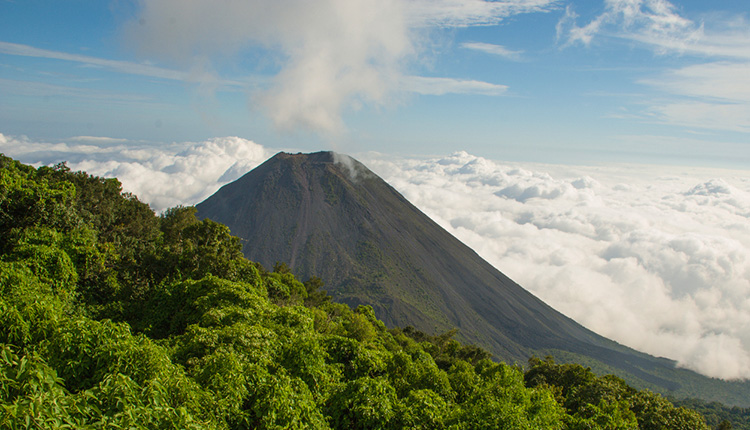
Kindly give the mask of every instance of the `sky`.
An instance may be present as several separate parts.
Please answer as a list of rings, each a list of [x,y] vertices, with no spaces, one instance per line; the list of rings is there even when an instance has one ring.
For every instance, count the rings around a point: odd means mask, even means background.
[[[510,277],[554,307],[601,334],[637,349],[674,359],[682,366],[720,378],[750,378],[750,20],[750,7],[745,0],[508,0],[491,2],[482,0],[221,0],[0,0],[0,152],[28,163],[49,164],[66,160],[72,168],[120,178],[124,187],[158,211],[180,204],[195,204],[278,152],[330,150],[351,154],[375,171],[426,213]]]
[[[748,134],[750,130],[750,7],[745,0],[499,0],[321,0],[315,1],[209,0],[0,0],[0,133],[56,142],[87,135],[158,143],[203,140],[223,136],[238,136],[274,147],[291,147],[306,151],[327,148],[352,153],[375,150],[393,154],[441,155],[460,149],[495,159],[560,163],[615,161],[749,167]]]

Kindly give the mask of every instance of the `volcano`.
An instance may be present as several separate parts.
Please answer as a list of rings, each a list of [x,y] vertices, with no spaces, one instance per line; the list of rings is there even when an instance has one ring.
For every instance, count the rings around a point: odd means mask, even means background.
[[[641,353],[598,335],[555,310],[510,279],[438,225],[364,165],[348,156],[327,152],[308,154],[278,154],[234,182],[226,185],[197,206],[198,216],[226,224],[242,240],[244,256],[267,267],[284,261],[302,281],[316,275],[324,281],[326,290],[337,301],[352,305],[372,305],[377,316],[389,326],[412,326],[431,335],[457,328],[460,340],[482,346],[507,363],[525,363],[530,356],[554,355],[559,361],[575,361],[599,370],[618,374],[634,385],[662,392],[680,392],[688,380],[690,386],[709,379],[689,371],[675,368],[675,362]]]

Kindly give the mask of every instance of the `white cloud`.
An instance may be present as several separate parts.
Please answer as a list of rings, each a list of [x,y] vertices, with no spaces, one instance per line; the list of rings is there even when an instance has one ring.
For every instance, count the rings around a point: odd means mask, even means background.
[[[326,0],[314,2],[299,0],[280,2],[261,0],[223,2],[220,7],[210,0],[141,0],[138,16],[125,27],[124,35],[142,56],[160,61],[168,61],[193,70],[213,70],[229,59],[242,56],[255,63],[251,66],[271,77],[270,85],[252,95],[252,104],[262,106],[279,129],[304,128],[319,132],[338,134],[343,130],[342,113],[365,106],[387,104],[405,89],[404,80],[422,79],[419,87],[426,94],[499,92],[503,87],[469,80],[455,81],[444,78],[420,78],[408,76],[408,70],[420,61],[430,42],[430,32],[436,29],[496,24],[512,14],[549,11],[558,0],[513,0],[497,1],[475,0]]]
[[[680,365],[710,376],[725,378],[750,378],[750,184],[750,179],[744,171],[635,166],[577,167],[501,164],[461,152],[445,158],[424,160],[406,159],[396,160],[371,154],[360,159],[392,184],[423,211],[505,273],[557,309],[599,333],[636,349],[677,360]]]
[[[708,129],[750,132],[750,63],[745,63],[721,61],[688,66],[680,69],[670,70],[659,77],[641,80],[642,84],[649,85],[659,90],[680,97],[677,99],[671,98],[666,101],[653,104],[649,109],[656,119],[661,122]]]
[[[670,95],[666,98],[649,100],[644,117],[665,124],[727,131],[750,132],[750,58],[750,25],[741,17],[716,14],[699,23],[682,16],[678,8],[666,0],[605,0],[605,11],[583,26],[577,25],[578,16],[569,5],[557,26],[558,40],[565,40],[565,46],[580,43],[590,46],[595,38],[617,38],[631,41],[653,50],[656,54],[677,54],[698,57],[702,63],[665,71],[662,76],[643,80],[639,83],[649,85]],[[706,58],[714,60],[706,63]]]
[[[647,115],[659,122],[691,128],[701,128],[715,130],[733,131],[746,133],[750,132],[750,103],[723,103],[696,101],[672,101],[654,105],[649,107]]]
[[[405,3],[410,21],[422,26],[453,27],[461,27],[491,25],[497,24],[509,16],[526,13],[543,12],[549,11],[559,4],[560,0],[512,0],[496,1],[474,0],[406,0]]]
[[[179,71],[162,68],[147,64],[143,64],[117,60],[112,60],[82,55],[48,50],[25,45],[0,41],[0,53],[11,55],[53,59],[76,62],[98,67],[102,67],[123,73],[140,75],[171,80],[187,80],[188,75]]]
[[[112,103],[138,103],[151,100],[147,97],[130,93],[120,92],[101,91],[85,88],[80,88],[28,81],[6,79],[0,78],[0,90],[5,94],[13,94],[36,97],[43,97],[58,96],[78,98],[92,100],[98,102],[106,101]]]
[[[679,69],[669,70],[660,78],[645,79],[640,82],[674,94],[699,98],[710,98],[733,102],[750,103],[750,63],[714,62],[692,65]]]
[[[503,95],[507,91],[508,87],[504,85],[493,84],[485,82],[473,80],[464,80],[448,78],[410,76],[403,78],[401,87],[403,91],[411,92],[424,95],[466,94],[473,94],[493,96]]]
[[[338,132],[343,128],[340,116],[342,111],[364,103],[383,103],[398,77],[404,60],[415,51],[400,1],[388,0],[374,3],[366,0],[341,0],[276,2],[260,0],[223,3],[219,8],[213,1],[199,0],[142,1],[139,16],[126,29],[127,36],[142,54],[152,58],[172,60],[187,67],[212,68],[212,63],[241,53],[256,57],[269,68],[276,69],[270,87],[254,97],[254,102],[263,104],[278,128],[304,127],[319,131]]]
[[[461,45],[463,48],[480,51],[486,53],[503,57],[512,60],[519,60],[521,55],[524,51],[516,51],[509,49],[505,46],[480,42],[468,42]]]
[[[106,177],[116,177],[122,182],[124,190],[138,196],[140,200],[149,203],[153,210],[160,211],[180,204],[187,205],[196,204],[209,196],[223,185],[235,180],[270,157],[273,151],[251,141],[237,137],[221,137],[199,142],[187,142],[156,146],[151,144],[127,141],[115,138],[79,136],[60,143],[33,142],[24,137],[7,136],[0,134],[0,152],[28,163],[49,165],[66,160],[71,170],[82,170],[94,175]]]
[[[637,40],[654,46],[675,49],[683,47],[700,38],[702,34],[702,27],[679,15],[675,6],[666,0],[605,0],[605,11],[581,28],[576,23],[577,15],[569,5],[565,14],[558,24],[558,38],[567,35],[567,43],[574,43],[579,42],[587,45],[591,43],[594,37],[603,33],[617,37]]]
[[[70,138],[66,139],[67,141],[80,142],[105,143],[124,143],[128,142],[128,139],[96,136],[75,136]]]
[[[399,100],[403,91],[434,95],[453,93],[498,95],[504,91],[505,86],[470,80],[409,76],[434,46],[431,38],[444,28],[495,25],[510,16],[523,13],[547,12],[557,6],[560,0],[385,0],[374,2],[368,0],[276,1],[266,0],[229,1],[218,4],[209,0],[138,0],[136,14],[122,26],[120,32],[125,42],[144,62],[125,61],[43,49],[31,46],[0,41],[0,54],[68,61],[111,71],[196,84],[199,95],[209,98],[217,90],[249,92],[251,106],[261,108],[281,131],[300,128],[335,135],[345,131],[342,114],[368,106],[383,106]],[[96,92],[29,81],[5,81],[0,84],[16,94],[61,94],[79,97],[107,97]],[[490,51],[514,59],[518,53],[496,46]],[[486,51],[489,47],[473,46]]]

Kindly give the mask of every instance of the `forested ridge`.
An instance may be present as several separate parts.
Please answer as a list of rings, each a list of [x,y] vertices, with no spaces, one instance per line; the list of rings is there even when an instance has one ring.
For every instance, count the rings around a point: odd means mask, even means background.
[[[120,182],[70,171],[64,164],[36,169],[0,155],[0,429],[82,429],[117,428],[180,429],[308,428],[365,429],[709,429],[700,413],[675,405],[656,393],[635,390],[615,376],[598,376],[578,364],[557,364],[551,359],[532,359],[526,369],[492,361],[486,350],[452,340],[453,332],[433,336],[411,328],[387,329],[368,305],[353,309],[331,301],[318,278],[298,281],[282,263],[269,270],[242,257],[240,242],[223,224],[196,219],[194,207],[177,207],[158,216],[134,196],[122,192]]]

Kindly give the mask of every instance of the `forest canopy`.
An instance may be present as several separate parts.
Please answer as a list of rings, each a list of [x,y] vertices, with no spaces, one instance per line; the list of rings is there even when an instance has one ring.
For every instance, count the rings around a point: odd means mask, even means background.
[[[656,393],[635,390],[615,376],[598,376],[583,366],[533,358],[526,369],[493,361],[485,350],[453,340],[453,332],[431,335],[409,327],[388,329],[367,305],[353,309],[330,300],[320,279],[297,280],[283,263],[270,270],[243,258],[240,241],[223,224],[196,218],[193,207],[175,207],[158,216],[135,196],[123,192],[119,181],[71,171],[64,165],[35,168],[0,155],[0,428],[87,429],[120,428],[173,429],[319,428],[326,429],[707,429],[701,414],[673,404]]]

